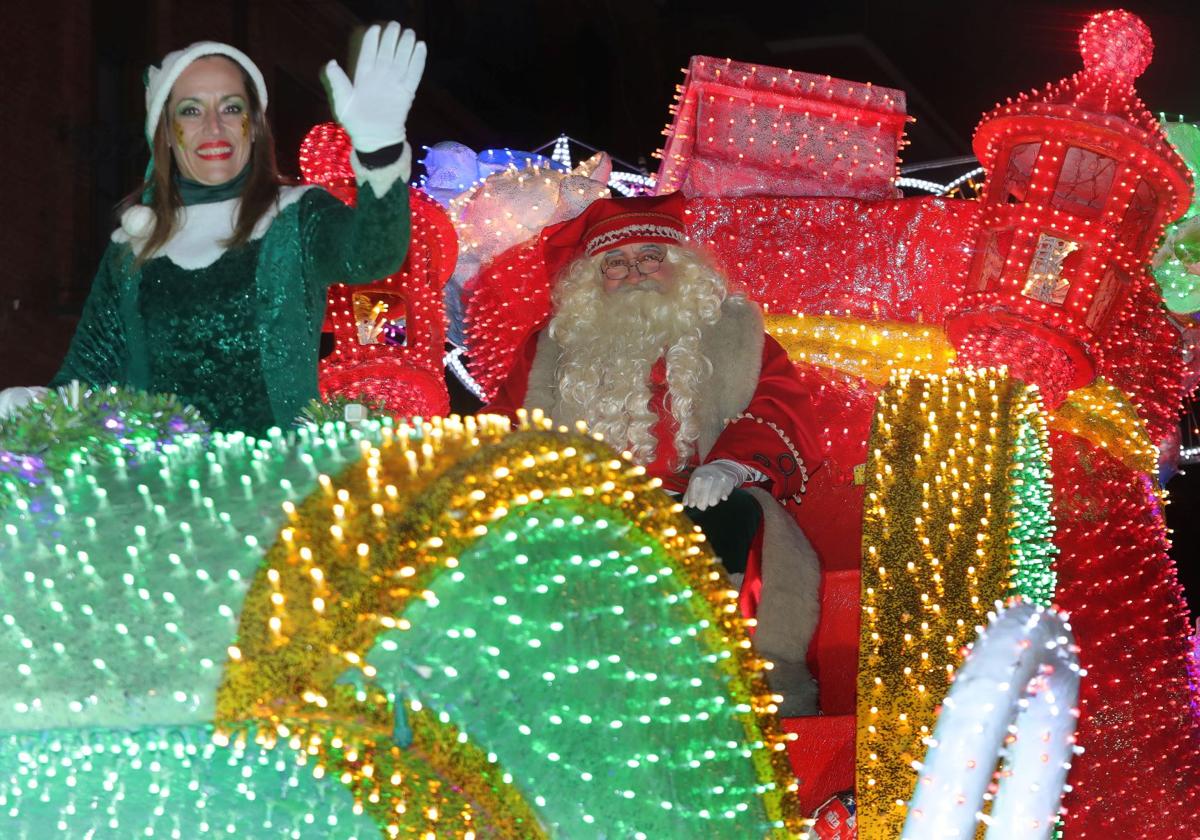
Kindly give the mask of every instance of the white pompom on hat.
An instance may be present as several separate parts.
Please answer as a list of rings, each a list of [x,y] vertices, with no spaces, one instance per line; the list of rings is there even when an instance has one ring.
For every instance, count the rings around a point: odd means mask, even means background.
[[[144,204],[133,204],[120,214],[120,225],[125,234],[132,239],[139,239],[147,237],[153,228],[155,216],[153,210]]]
[[[147,141],[153,148],[153,137],[172,88],[181,73],[197,59],[214,55],[224,56],[234,61],[246,71],[253,83],[264,112],[268,102],[267,89],[261,72],[251,59],[237,48],[218,42],[200,41],[166,55],[158,66],[152,66],[147,69],[145,98],[147,109],[145,127]]]

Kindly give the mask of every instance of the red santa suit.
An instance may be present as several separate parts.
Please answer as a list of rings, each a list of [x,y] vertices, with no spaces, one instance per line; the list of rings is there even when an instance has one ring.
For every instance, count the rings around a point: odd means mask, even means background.
[[[764,520],[750,557],[740,599],[744,613],[757,617],[755,649],[776,666],[770,674],[773,690],[785,696],[783,714],[816,713],[816,688],[804,661],[818,618],[820,574],[817,556],[801,530],[779,501],[802,498],[809,476],[820,462],[816,435],[810,420],[810,397],[782,347],[764,332],[761,312],[755,304],[739,296],[729,296],[721,306],[721,318],[703,331],[699,348],[714,368],[693,408],[699,418],[700,434],[692,461],[682,469],[673,469],[676,422],[669,409],[663,359],[653,367],[651,407],[659,419],[653,428],[657,443],[655,460],[645,467],[670,491],[683,492],[694,467],[720,459],[734,460],[763,474],[767,479],[744,487],[759,501]],[[488,411],[514,416],[517,408],[542,409],[555,423],[570,426],[581,419],[577,405],[560,399],[556,377],[562,350],[545,328],[528,339]]]

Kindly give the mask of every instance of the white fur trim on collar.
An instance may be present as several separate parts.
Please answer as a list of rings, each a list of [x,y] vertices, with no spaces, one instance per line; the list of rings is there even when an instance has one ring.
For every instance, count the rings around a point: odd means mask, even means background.
[[[410,144],[405,141],[401,154],[395,162],[379,168],[368,168],[361,163],[356,152],[351,153],[351,162],[360,190],[364,184],[369,184],[373,190],[377,199],[383,197],[398,180],[406,185],[411,175],[412,149]]]
[[[165,257],[181,268],[188,270],[202,269],[216,262],[227,249],[222,243],[232,235],[236,222],[236,215],[239,199],[235,198],[227,201],[186,207],[181,210],[181,225],[167,242],[153,257]],[[252,241],[261,238],[267,231],[277,215],[284,209],[299,200],[304,193],[315,188],[311,185],[281,188],[279,198],[259,220],[251,236]],[[123,228],[118,228],[111,236],[112,241],[120,243],[129,242],[135,254],[140,254],[148,229],[140,235],[132,236]]]
[[[159,66],[151,66],[148,70],[145,98],[147,109],[145,127],[147,141],[153,149],[153,139],[156,128],[174,84],[182,72],[197,59],[212,55],[220,55],[235,61],[248,73],[256,89],[262,108],[265,112],[268,102],[267,90],[261,71],[246,54],[234,47],[220,42],[201,41],[166,55]]]

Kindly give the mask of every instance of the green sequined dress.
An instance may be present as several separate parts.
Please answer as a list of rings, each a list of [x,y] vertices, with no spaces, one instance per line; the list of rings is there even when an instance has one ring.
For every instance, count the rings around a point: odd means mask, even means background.
[[[118,230],[106,250],[66,359],[51,385],[79,380],[97,385],[120,384],[151,392],[172,393],[196,407],[214,428],[260,434],[272,425],[289,426],[306,403],[317,396],[318,345],[328,287],[335,283],[364,284],[396,272],[404,260],[409,242],[408,149],[402,160],[382,170],[359,170],[358,206],[352,209],[318,187],[283,188],[275,214],[259,223],[259,233],[247,245],[228,251],[219,245],[231,229],[236,200],[186,207],[183,226],[156,256],[137,267],[134,254],[139,243]]]

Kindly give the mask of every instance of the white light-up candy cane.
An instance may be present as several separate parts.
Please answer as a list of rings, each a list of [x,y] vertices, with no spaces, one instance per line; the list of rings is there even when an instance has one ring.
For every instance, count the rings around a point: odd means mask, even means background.
[[[1056,611],[1016,600],[990,616],[989,626],[981,631],[957,673],[943,706],[923,765],[916,765],[920,774],[902,834],[902,840],[972,840],[980,820],[988,824],[987,840],[1042,840],[1052,834],[1073,753],[1080,677],[1084,674],[1079,665],[1069,623]],[[999,788],[989,817],[981,815],[985,793],[1000,757],[1005,761],[998,778]]]

